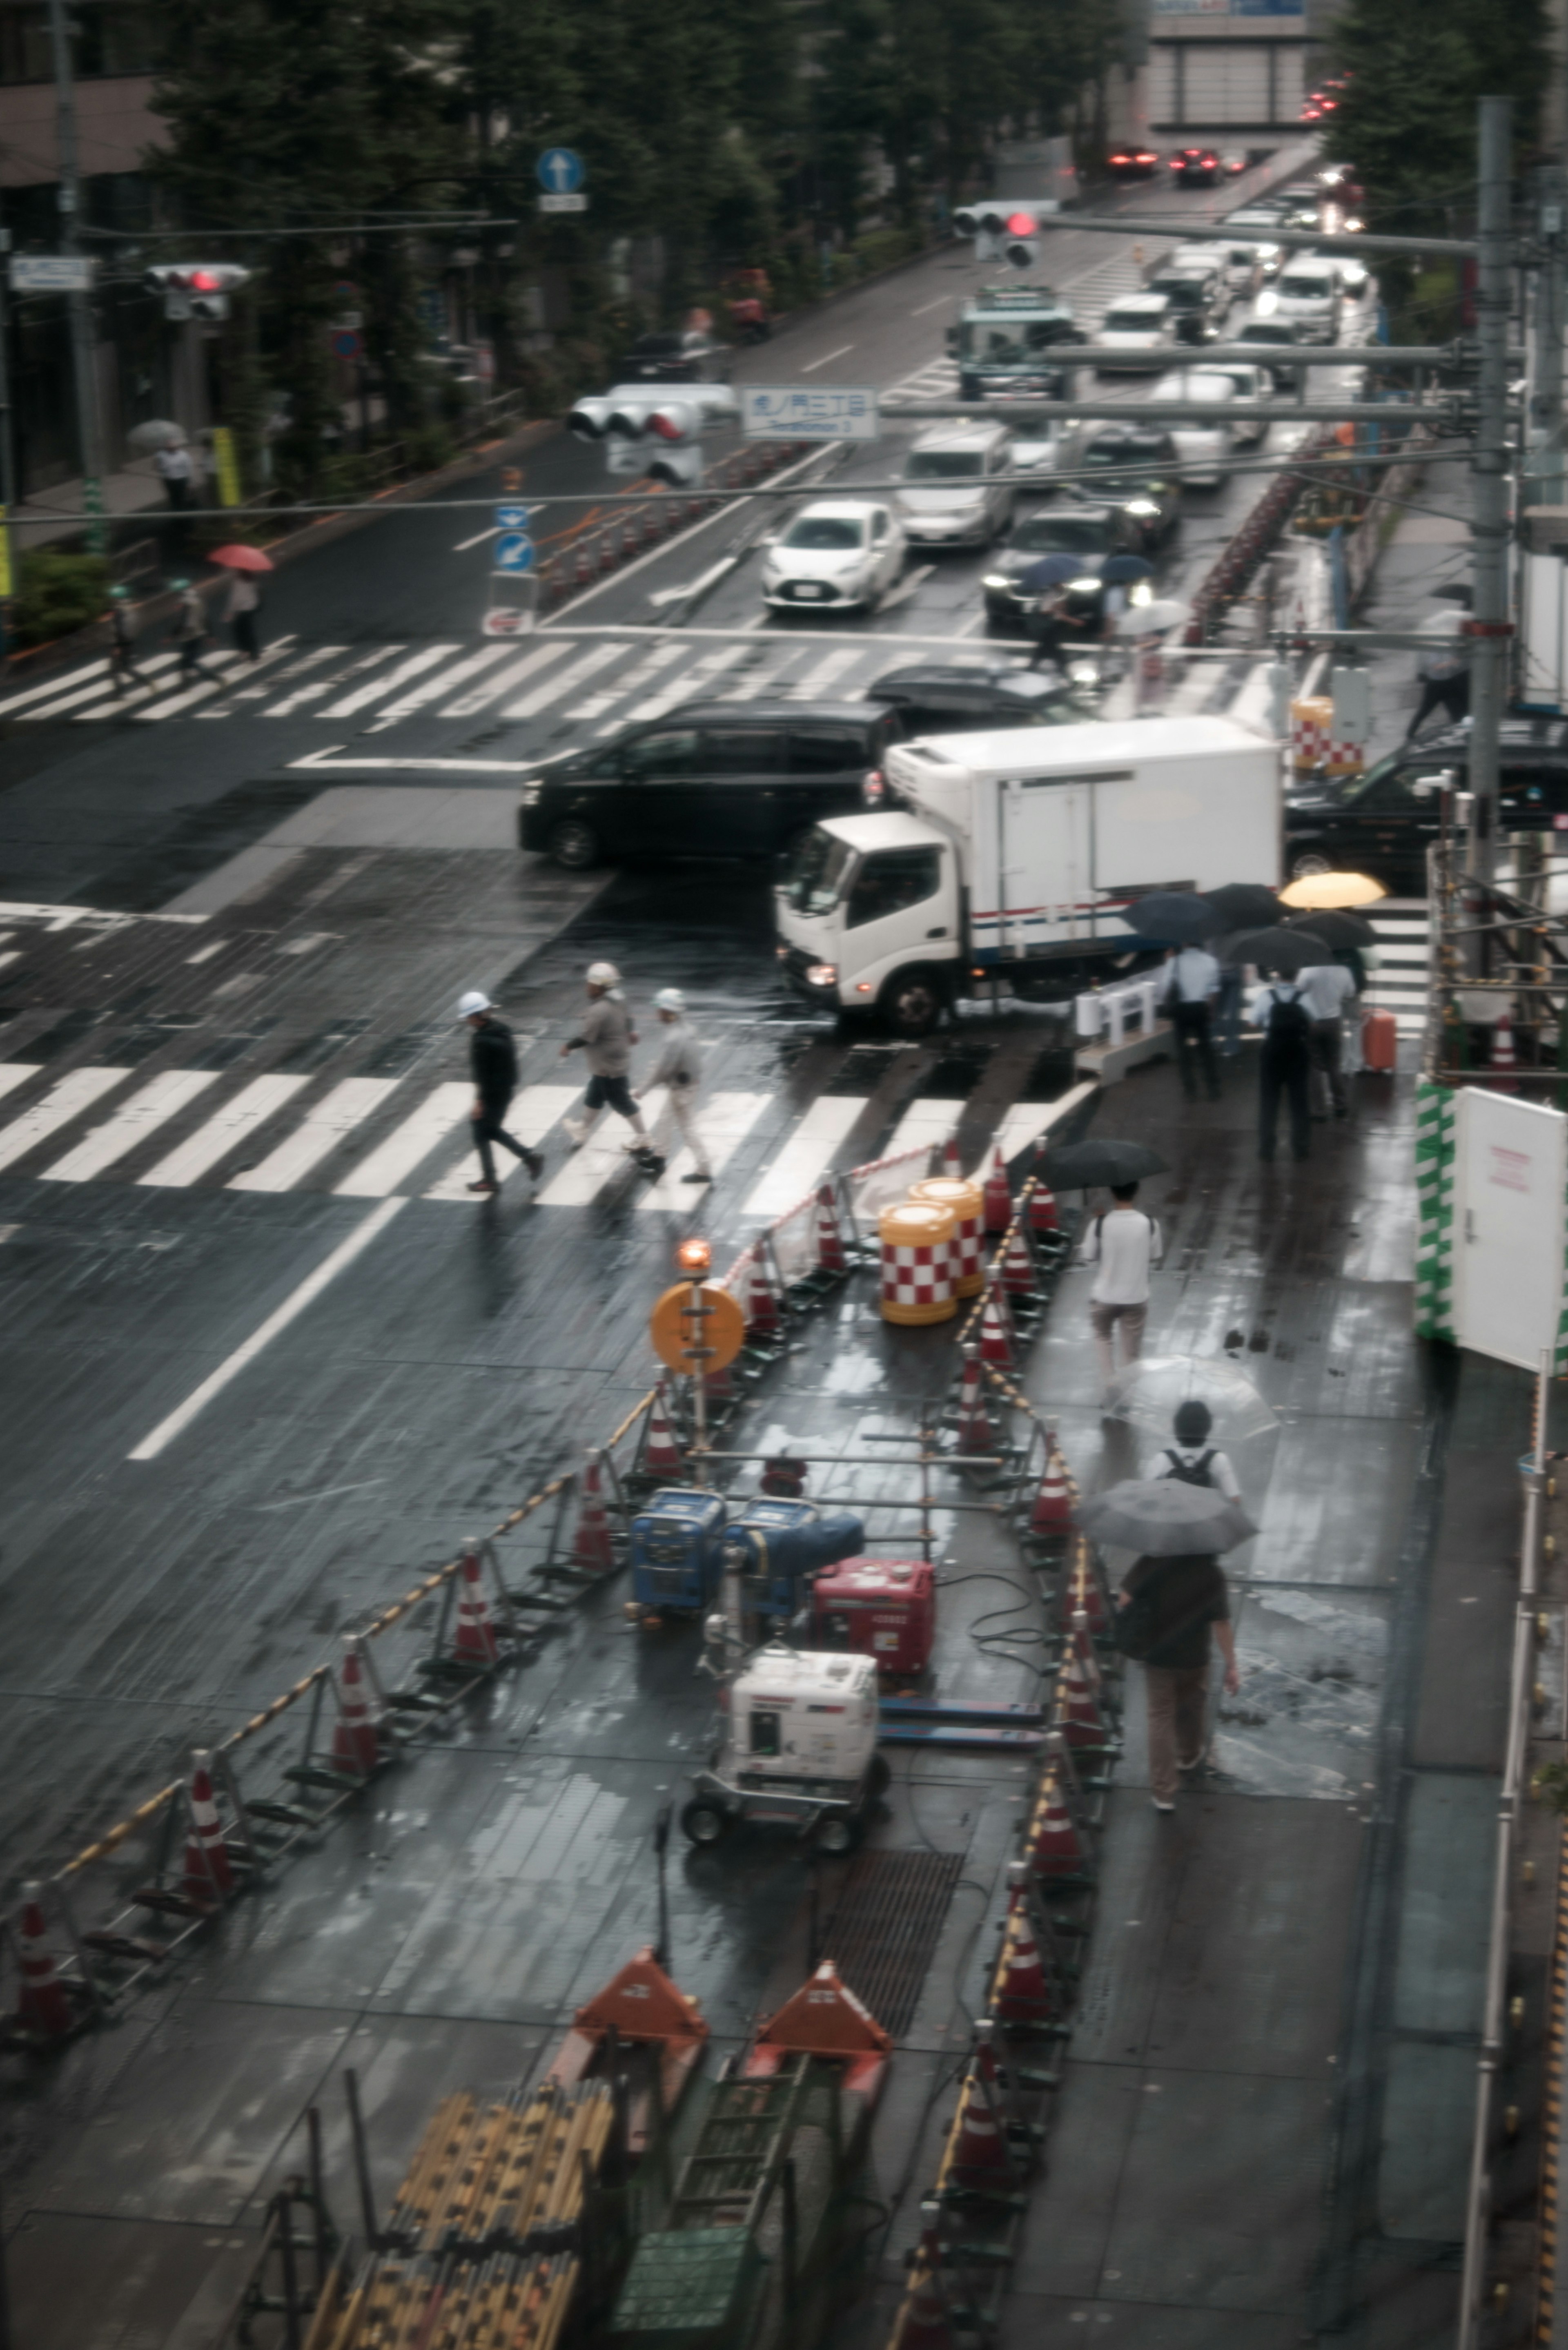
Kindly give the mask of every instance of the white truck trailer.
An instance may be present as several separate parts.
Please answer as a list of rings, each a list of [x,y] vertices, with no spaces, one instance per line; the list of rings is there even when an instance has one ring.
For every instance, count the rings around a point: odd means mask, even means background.
[[[1281,837],[1280,762],[1272,743],[1229,719],[1193,716],[942,737],[896,746],[886,758],[887,784],[897,808],[825,821],[805,837],[775,895],[780,962],[791,984],[817,1004],[879,1012],[899,1035],[925,1035],[956,999],[1001,983],[1034,1000],[1060,999],[1146,954],[1153,943],[1137,931],[1137,902],[1155,890],[1211,889],[1231,881],[1278,882]]]

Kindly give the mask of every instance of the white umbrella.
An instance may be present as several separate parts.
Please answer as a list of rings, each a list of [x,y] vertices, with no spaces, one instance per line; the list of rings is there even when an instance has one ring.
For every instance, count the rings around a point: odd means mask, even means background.
[[[1117,617],[1116,624],[1117,635],[1129,636],[1161,633],[1192,619],[1193,610],[1189,605],[1176,598],[1158,598],[1147,603],[1129,607]]]
[[[136,450],[151,452],[176,444],[186,438],[183,428],[171,421],[154,420],[140,423],[132,428],[128,436],[130,445]]]
[[[1117,1373],[1109,1384],[1109,1414],[1170,1438],[1175,1412],[1183,1402],[1199,1399],[1210,1409],[1216,1438],[1238,1442],[1276,1430],[1279,1420],[1251,1380],[1229,1359],[1171,1356],[1141,1357]]]

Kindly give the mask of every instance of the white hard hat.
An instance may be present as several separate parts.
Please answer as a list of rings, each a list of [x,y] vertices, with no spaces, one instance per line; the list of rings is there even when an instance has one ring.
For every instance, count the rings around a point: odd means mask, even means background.
[[[678,987],[667,987],[658,992],[654,1000],[656,1010],[676,1014],[683,1013],[686,1008],[684,994]]]
[[[474,990],[465,993],[460,1001],[458,1008],[459,1020],[465,1020],[473,1015],[486,1012],[493,1008],[491,1001],[483,992]]]
[[[621,976],[617,967],[608,962],[599,961],[589,965],[587,973],[587,983],[590,985],[609,989],[619,985]]]

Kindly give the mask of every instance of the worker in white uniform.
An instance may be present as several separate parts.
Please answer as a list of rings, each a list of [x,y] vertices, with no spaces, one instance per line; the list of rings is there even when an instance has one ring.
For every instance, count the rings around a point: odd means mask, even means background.
[[[1134,1206],[1138,1184],[1132,1182],[1112,1187],[1113,1208],[1092,1220],[1080,1252],[1080,1262],[1098,1267],[1090,1295],[1090,1317],[1102,1379],[1103,1403],[1108,1408],[1114,1400],[1112,1385],[1116,1370],[1116,1331],[1120,1327],[1123,1367],[1139,1358],[1149,1300],[1151,1267],[1161,1260],[1163,1246],[1158,1222]]]
[[[659,990],[653,1002],[663,1032],[660,1052],[644,1085],[634,1090],[639,1100],[651,1088],[662,1085],[668,1088],[668,1108],[695,1163],[681,1179],[685,1183],[704,1184],[713,1181],[712,1170],[695,1118],[696,1102],[705,1058],[702,1045],[689,1019],[684,997],[680,988],[669,987]],[[654,1150],[662,1151],[661,1119],[655,1129]]]

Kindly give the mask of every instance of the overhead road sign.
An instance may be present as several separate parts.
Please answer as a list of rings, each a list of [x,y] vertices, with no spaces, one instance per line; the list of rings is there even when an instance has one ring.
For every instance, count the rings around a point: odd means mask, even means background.
[[[9,284],[14,292],[69,292],[91,290],[96,265],[89,256],[13,255],[9,265]]]
[[[537,201],[540,213],[546,214],[585,213],[588,208],[588,199],[586,193],[576,192],[542,194]]]
[[[539,184],[548,196],[573,195],[582,188],[587,172],[582,159],[575,151],[563,147],[553,147],[543,151],[537,159],[535,169]]]
[[[497,570],[509,573],[526,573],[533,568],[535,552],[534,541],[523,532],[504,534],[495,541],[493,556],[493,567]]]
[[[527,529],[529,522],[529,509],[524,505],[514,503],[501,503],[494,507],[494,518],[497,528],[504,531],[523,531]]]
[[[877,393],[875,389],[830,386],[745,386],[739,389],[743,436],[752,440],[790,439],[827,442],[841,441],[874,442],[879,438]]]

